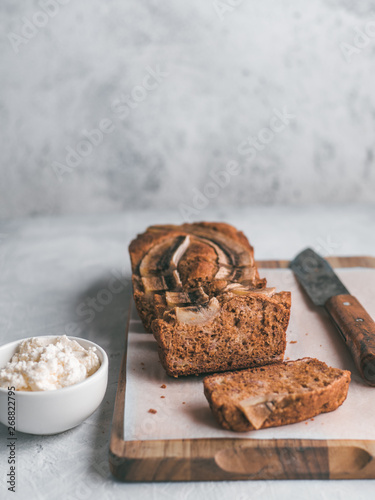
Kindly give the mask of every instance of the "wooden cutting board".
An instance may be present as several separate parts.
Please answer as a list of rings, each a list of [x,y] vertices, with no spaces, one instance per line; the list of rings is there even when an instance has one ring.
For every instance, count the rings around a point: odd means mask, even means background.
[[[187,481],[273,479],[366,479],[375,478],[375,440],[365,440],[281,439],[224,438],[196,439],[177,439],[155,440],[124,440],[124,428],[127,348],[125,348],[119,379],[115,403],[110,446],[110,465],[112,473],[119,479],[125,481]],[[333,267],[354,267],[375,268],[375,257],[331,257],[327,259]],[[257,261],[258,268],[287,268],[289,261]]]

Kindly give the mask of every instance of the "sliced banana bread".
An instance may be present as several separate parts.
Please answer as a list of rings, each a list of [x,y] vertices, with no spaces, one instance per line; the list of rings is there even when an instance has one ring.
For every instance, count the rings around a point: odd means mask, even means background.
[[[129,248],[132,264],[134,297],[137,309],[147,331],[152,331],[158,344],[161,362],[169,375],[174,376],[204,373],[251,367],[283,360],[286,344],[285,332],[289,321],[291,300],[289,292],[276,293],[275,289],[266,287],[266,280],[260,278],[255,264],[253,249],[244,235],[228,224],[220,223],[197,223],[193,224],[152,226],[132,241]]]
[[[333,411],[343,403],[347,396],[351,375],[349,371],[329,367],[325,363],[314,358],[304,358],[299,360],[285,362],[234,372],[211,375],[204,378],[204,392],[214,415],[223,428],[235,431],[247,431],[289,424],[305,420],[321,413]]]

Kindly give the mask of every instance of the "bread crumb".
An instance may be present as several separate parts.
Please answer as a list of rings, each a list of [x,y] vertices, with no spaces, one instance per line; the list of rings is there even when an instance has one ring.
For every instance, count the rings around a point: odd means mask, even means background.
[[[295,344],[298,342],[294,340],[289,342],[291,344]]]
[[[150,408],[148,411],[148,413],[155,414],[157,413],[157,410]]]
[[[187,404],[184,402],[182,402],[182,404]]]
[[[309,423],[306,421],[305,424],[306,425]]]
[[[166,388],[166,385],[164,384],[160,386],[163,390],[164,389]]]
[[[160,398],[165,398],[165,396],[160,396]]]
[[[144,363],[143,362],[139,363],[143,366],[144,366]]]
[[[312,421],[314,421],[314,418],[309,419]]]

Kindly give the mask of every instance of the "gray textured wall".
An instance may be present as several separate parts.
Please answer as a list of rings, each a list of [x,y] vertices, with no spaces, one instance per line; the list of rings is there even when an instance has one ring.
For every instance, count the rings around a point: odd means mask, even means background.
[[[17,2],[2,0],[0,6],[0,65],[1,155],[0,217],[53,213],[99,212],[135,208],[158,207],[178,209],[187,219],[208,205],[215,206],[280,203],[374,201],[375,93],[375,1],[325,0],[307,1],[203,0],[178,1],[136,0],[46,0]],[[86,132],[102,128],[88,141]]]

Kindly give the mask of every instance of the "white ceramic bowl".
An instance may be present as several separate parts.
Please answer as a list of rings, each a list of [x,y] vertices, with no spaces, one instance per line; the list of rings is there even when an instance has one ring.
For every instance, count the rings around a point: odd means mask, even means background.
[[[46,391],[15,391],[16,430],[27,433],[42,435],[59,433],[77,426],[92,414],[100,404],[105,394],[108,378],[108,358],[106,352],[99,346],[91,341],[74,337],[68,337],[75,340],[86,349],[90,347],[96,347],[96,352],[100,360],[101,365],[95,373],[81,382],[61,389]],[[0,346],[0,367],[4,367],[16,351],[20,343],[26,339],[23,339]],[[0,387],[0,422],[8,427],[8,389]],[[47,336],[52,339],[58,336]]]

